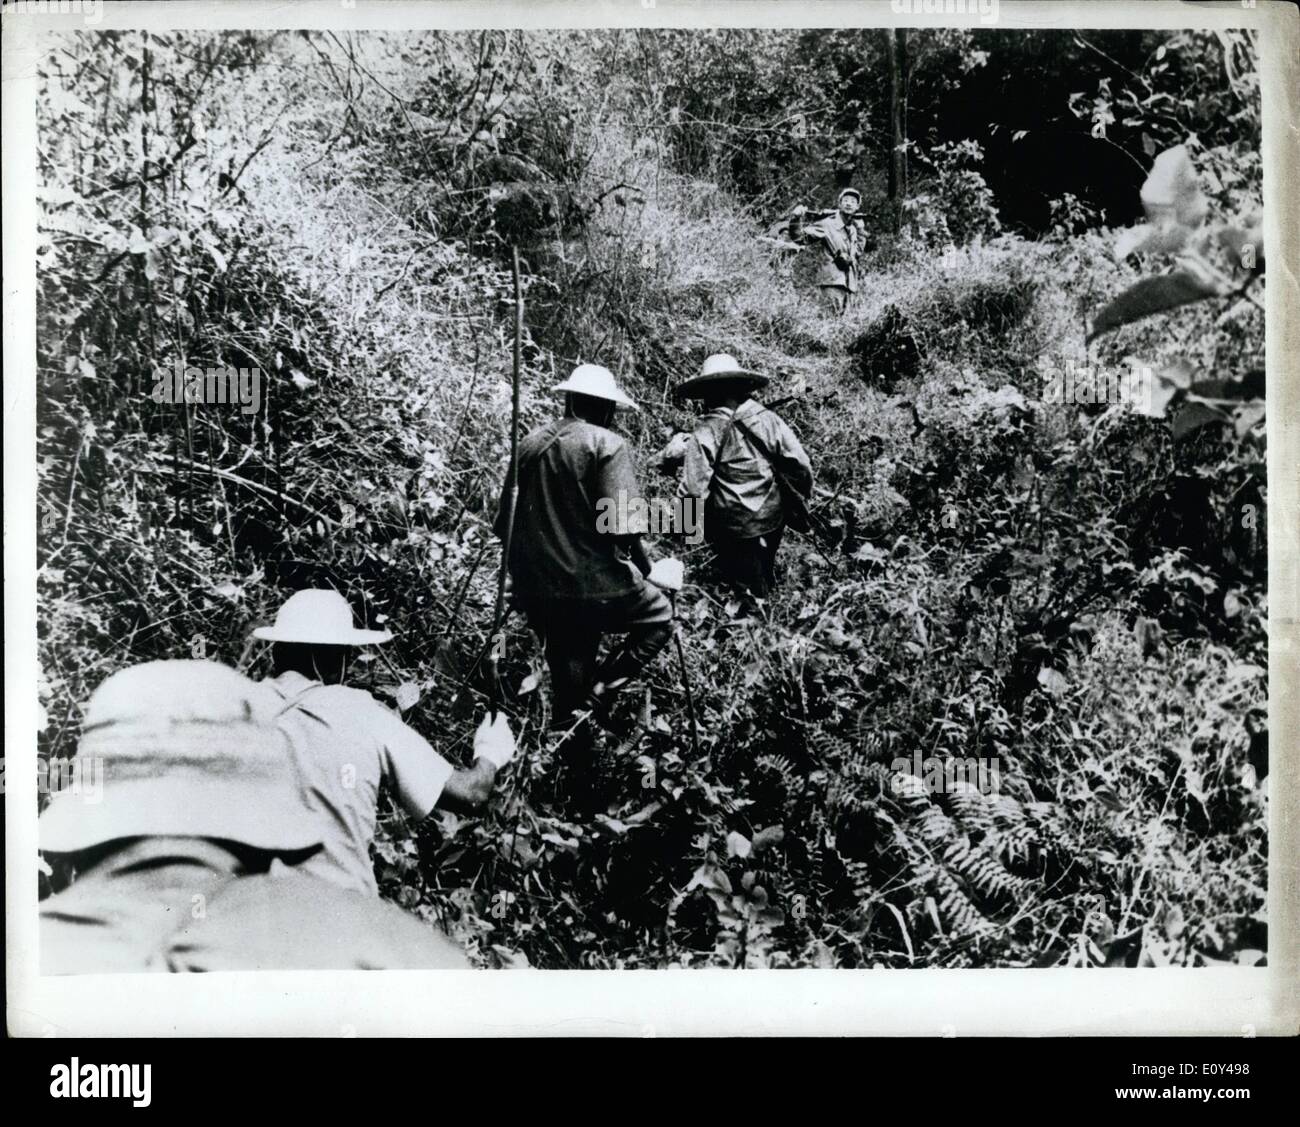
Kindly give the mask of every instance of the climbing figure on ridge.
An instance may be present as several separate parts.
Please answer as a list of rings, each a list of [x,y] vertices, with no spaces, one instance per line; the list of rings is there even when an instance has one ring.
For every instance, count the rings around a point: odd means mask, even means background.
[[[846,188],[839,194],[836,211],[821,214],[811,223],[805,219],[810,214],[802,204],[794,208],[788,222],[790,239],[796,243],[816,242],[820,244],[820,263],[815,283],[828,310],[837,316],[844,314],[849,298],[858,291],[860,257],[868,244],[865,226],[859,214],[861,195],[856,189]]]

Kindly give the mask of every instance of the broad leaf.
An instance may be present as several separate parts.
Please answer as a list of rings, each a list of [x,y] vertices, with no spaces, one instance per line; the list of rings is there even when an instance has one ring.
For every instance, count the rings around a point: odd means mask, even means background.
[[[1217,234],[1219,243],[1232,258],[1238,268],[1257,271],[1262,268],[1264,261],[1264,252],[1262,228],[1258,219],[1253,217],[1253,223],[1249,221],[1241,225],[1230,224],[1220,228]]]
[[[1153,314],[1175,308],[1184,304],[1219,294],[1221,288],[1210,279],[1199,277],[1190,270],[1181,269],[1171,273],[1139,281],[1108,304],[1099,312],[1086,339],[1089,344],[1100,335]]]
[[[1263,369],[1252,369],[1239,379],[1213,380],[1201,381],[1190,385],[1189,390],[1194,395],[1208,399],[1223,399],[1249,401],[1262,400],[1265,396],[1265,374]]]
[[[1103,785],[1093,791],[1093,798],[1112,811],[1117,812],[1124,810],[1124,804],[1117,794],[1112,788]]]
[[[1235,416],[1235,428],[1238,438],[1242,438],[1265,418],[1266,408],[1263,403],[1249,404],[1237,409]]]
[[[699,887],[730,895],[732,891],[731,883],[725,872],[706,862],[697,869],[684,891],[689,892]]]
[[[629,824],[621,820],[605,814],[597,814],[596,821],[617,836],[623,836],[632,828]]]
[[[1172,220],[1188,228],[1195,228],[1203,222],[1208,210],[1208,204],[1200,189],[1197,175],[1186,146],[1179,145],[1160,153],[1155,159],[1151,171],[1141,189],[1141,200],[1149,220],[1158,224]]]
[[[1050,694],[1056,696],[1068,691],[1069,683],[1064,675],[1048,666],[1041,667],[1037,676],[1037,683]]]
[[[500,944],[492,944],[491,949],[495,955],[502,969],[527,969],[532,967],[525,952],[512,949]]]
[[[1192,369],[1186,361],[1180,359],[1173,364],[1151,375],[1145,396],[1140,395],[1134,396],[1132,403],[1135,410],[1142,414],[1155,418],[1163,418],[1169,403],[1180,389],[1187,389],[1191,383]]]
[[[1182,437],[1204,425],[1211,423],[1228,421],[1227,417],[1221,410],[1198,400],[1189,402],[1176,413],[1171,426],[1172,434],[1175,439]]]
[[[726,840],[728,857],[749,857],[751,850],[751,842],[743,835],[733,830],[728,835]]]
[[[1184,249],[1190,235],[1189,230],[1175,223],[1167,223],[1159,227],[1148,224],[1142,224],[1122,232],[1116,240],[1115,249],[1116,258],[1121,260],[1134,253],[1173,253]]]

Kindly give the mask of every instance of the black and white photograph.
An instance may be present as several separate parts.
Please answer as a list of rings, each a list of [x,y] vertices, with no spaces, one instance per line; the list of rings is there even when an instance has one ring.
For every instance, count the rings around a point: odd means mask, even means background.
[[[31,147],[6,142],[6,271],[6,541],[35,534],[7,577],[7,697],[25,694],[25,729],[7,723],[8,810],[31,834],[8,852],[10,951],[40,981],[137,974],[117,991],[196,972],[468,971],[500,992],[549,978],[483,971],[675,971],[674,992],[725,969],[765,990],[771,971],[875,971],[899,1000],[930,971],[1088,972],[1079,995],[1140,989],[1185,970],[1250,995],[1294,1033],[1295,915],[1270,915],[1295,873],[1270,836],[1270,808],[1295,796],[1295,726],[1272,697],[1295,691],[1295,430],[1295,318],[1295,163],[1296,8],[1287,4],[1021,5],[999,1],[556,6],[345,3],[176,5],[4,2],[6,133],[23,98]]]

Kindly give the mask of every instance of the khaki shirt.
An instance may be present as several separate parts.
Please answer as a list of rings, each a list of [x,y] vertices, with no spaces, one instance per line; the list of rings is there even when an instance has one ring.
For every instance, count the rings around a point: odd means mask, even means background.
[[[819,241],[821,245],[821,260],[815,284],[822,286],[832,285],[842,287],[855,294],[858,288],[858,261],[866,243],[862,225],[856,221],[846,224],[838,211],[826,218],[802,227],[802,238]]]
[[[264,682],[279,694],[285,705],[276,722],[288,737],[308,806],[319,813],[324,849],[299,867],[305,872],[341,886],[373,895],[379,894],[368,849],[375,836],[380,783],[388,781],[400,806],[414,819],[421,820],[431,812],[455,768],[421,736],[403,722],[397,714],[363,690],[312,681],[293,671]]]
[[[705,500],[705,533],[707,538],[723,537],[745,539],[766,535],[785,522],[780,492],[770,463],[738,426],[731,426],[732,411],[722,406],[702,414],[686,445],[679,493]],[[790,485],[805,494],[811,490],[812,474],[809,461],[797,437],[780,417],[751,398],[746,400],[734,411],[737,417],[762,440],[779,464]]]
[[[235,857],[216,843],[196,838],[147,838],[131,843],[79,876],[67,889],[39,904],[40,973],[50,975],[149,972],[204,972],[273,969],[460,969],[470,965],[464,953],[440,932],[395,907],[311,877],[274,860],[268,873],[246,874]]]

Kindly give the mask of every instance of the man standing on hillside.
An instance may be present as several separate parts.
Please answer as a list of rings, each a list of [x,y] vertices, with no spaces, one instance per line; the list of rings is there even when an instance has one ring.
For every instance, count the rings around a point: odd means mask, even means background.
[[[497,772],[514,756],[514,739],[503,713],[490,724],[486,716],[474,737],[474,766],[456,769],[399,716],[366,691],[343,686],[349,660],[356,647],[390,641],[390,632],[355,629],[351,608],[343,595],[331,590],[303,590],[290,597],[279,610],[274,625],[253,630],[254,637],[272,642],[273,677],[262,683],[278,697],[277,724],[286,735],[302,781],[306,800],[321,820],[324,849],[304,864],[304,870],[338,885],[372,895],[378,895],[369,849],[376,832],[380,784],[387,781],[399,805],[417,822],[428,816],[437,804],[473,809],[488,801]]]
[[[847,188],[839,194],[836,211],[816,221],[805,225],[802,221],[806,211],[802,205],[796,208],[790,223],[791,238],[795,241],[818,241],[821,245],[821,262],[815,282],[828,309],[837,316],[844,313],[849,297],[858,290],[858,264],[866,242],[864,225],[857,215],[862,200],[857,189]]]
[[[607,712],[614,694],[640,673],[671,637],[672,608],[666,596],[646,579],[652,568],[641,539],[642,528],[609,526],[602,514],[634,512],[642,496],[627,443],[610,429],[617,408],[638,409],[606,368],[584,363],[554,389],[565,396],[565,415],[530,432],[519,444],[518,492],[508,565],[515,599],[544,643],[553,692],[553,727],[570,729],[575,715],[589,710],[599,718]],[[571,774],[569,793],[578,803],[589,801],[594,745],[589,725],[566,740]],[[607,634],[626,634],[624,645],[597,667],[601,639]],[[504,539],[512,477],[508,471],[496,523],[496,533]]]
[[[751,398],[749,392],[768,383],[767,377],[742,368],[730,354],[715,354],[706,359],[699,374],[678,385],[677,395],[701,400],[703,411],[685,446],[680,493],[703,500],[705,538],[715,550],[723,577],[762,598],[775,585],[775,560],[785,526],[805,511],[813,480],[810,462],[797,437],[780,417]]]

